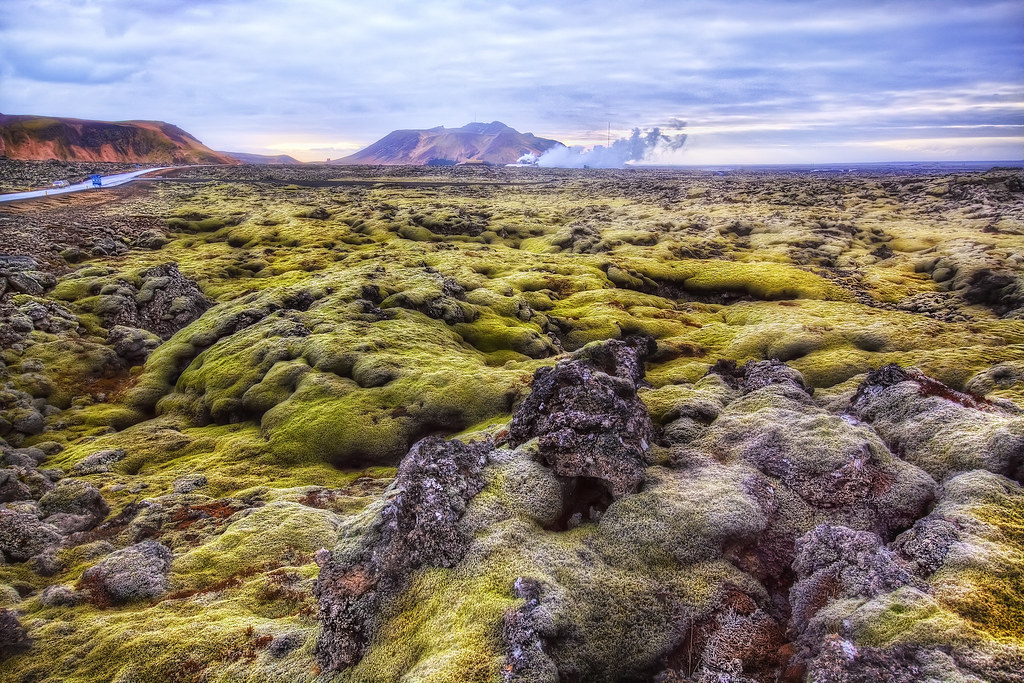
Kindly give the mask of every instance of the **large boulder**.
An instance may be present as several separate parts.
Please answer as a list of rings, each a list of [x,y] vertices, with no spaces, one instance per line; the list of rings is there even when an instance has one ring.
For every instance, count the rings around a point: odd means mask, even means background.
[[[466,509],[466,503],[484,486],[480,474],[488,448],[486,444],[469,444],[429,437],[414,445],[401,463],[394,483],[388,490],[388,502],[356,545],[340,552],[320,554],[322,568],[314,591],[320,606],[321,631],[316,646],[317,659],[326,670],[336,670],[356,662],[379,627],[383,609],[403,589],[414,570],[423,567],[451,567],[461,559],[470,541],[458,523]]]
[[[96,487],[89,483],[78,479],[63,479],[51,490],[39,499],[40,508],[47,522],[52,524],[66,534],[84,530],[94,527],[106,517],[110,510],[109,506]]]
[[[636,394],[644,372],[644,360],[657,349],[654,341],[646,336],[583,347],[571,360],[558,362],[553,368],[541,368],[534,376],[531,393],[516,410],[509,428],[510,441],[515,446],[538,437],[538,451],[541,461],[561,477],[579,477],[598,480],[611,496],[618,497],[637,490],[644,479],[645,455],[654,441],[654,427],[646,408]]]
[[[26,512],[15,512],[7,510],[0,510],[0,551],[8,561],[22,562],[59,543],[61,538],[57,528],[50,524],[44,522],[34,515]]]
[[[195,284],[181,273],[176,264],[167,263],[140,273],[141,285],[137,290],[126,282],[117,294],[110,295],[118,300],[104,308],[103,319],[107,327],[121,326],[146,330],[165,340],[196,319],[213,304]]]
[[[169,588],[168,575],[173,554],[167,547],[156,541],[145,541],[115,552],[84,572],[79,583],[79,588],[89,591],[92,595],[93,601],[101,604],[110,602],[121,603],[158,597]]]

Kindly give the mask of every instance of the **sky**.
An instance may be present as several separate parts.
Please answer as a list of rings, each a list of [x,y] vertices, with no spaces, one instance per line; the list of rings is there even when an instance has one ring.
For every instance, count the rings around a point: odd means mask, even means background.
[[[0,112],[111,120],[154,119],[175,123],[217,150],[290,154],[304,161],[337,158],[353,152],[397,128],[457,127],[469,122],[499,120],[515,128],[572,144],[595,145],[638,128],[688,133],[686,146],[656,154],[651,163],[706,164],[855,162],[914,160],[1024,160],[1024,2],[984,0],[861,1],[579,1],[497,2],[493,0],[411,1],[241,0],[0,0]]]

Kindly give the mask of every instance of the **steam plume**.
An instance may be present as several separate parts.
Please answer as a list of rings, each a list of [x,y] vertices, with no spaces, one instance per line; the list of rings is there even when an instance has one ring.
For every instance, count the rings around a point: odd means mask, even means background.
[[[621,168],[631,161],[642,161],[649,160],[656,154],[663,151],[675,151],[683,148],[687,137],[686,133],[663,134],[660,128],[656,127],[643,131],[639,128],[634,128],[630,136],[616,140],[609,146],[597,145],[588,149],[581,146],[568,147],[561,145],[551,148],[534,160],[532,154],[521,157],[518,164],[534,164],[543,167],[582,168]],[[673,127],[680,129],[685,127],[685,122],[673,120]]]

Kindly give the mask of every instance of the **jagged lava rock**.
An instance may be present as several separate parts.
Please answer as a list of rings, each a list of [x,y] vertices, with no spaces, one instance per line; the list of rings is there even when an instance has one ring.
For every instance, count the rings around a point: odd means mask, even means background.
[[[600,480],[615,498],[637,490],[644,478],[645,454],[654,440],[654,428],[646,408],[636,395],[643,373],[643,360],[657,349],[652,338],[636,337],[625,341],[616,340],[582,348],[571,360],[558,362],[553,368],[541,368],[534,376],[531,393],[515,411],[509,430],[511,444],[518,445],[539,436],[539,457],[557,474],[564,477],[586,477]]]
[[[142,283],[137,291],[124,282],[126,293],[112,296],[117,298],[117,305],[111,307],[110,312],[103,316],[104,322],[109,328],[119,326],[142,329],[154,333],[164,340],[168,339],[176,332],[195,320],[213,304],[190,279],[185,277],[174,263],[167,263],[139,273]]]
[[[414,445],[400,464],[394,484],[388,490],[392,496],[355,549],[325,558],[314,592],[320,604],[321,631],[316,646],[317,659],[326,670],[336,670],[357,661],[378,627],[381,609],[402,590],[413,571],[423,566],[451,567],[461,558],[470,540],[458,526],[458,521],[465,511],[466,503],[484,486],[480,474],[488,448],[486,444],[470,444],[430,436]]]

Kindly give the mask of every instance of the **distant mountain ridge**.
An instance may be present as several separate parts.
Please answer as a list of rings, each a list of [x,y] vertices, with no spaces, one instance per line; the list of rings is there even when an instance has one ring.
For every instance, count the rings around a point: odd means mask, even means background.
[[[113,122],[28,115],[0,115],[0,155],[17,160],[103,161],[108,162],[193,164],[240,164],[238,160],[210,149],[189,133],[174,125],[160,121],[123,121]]]
[[[522,133],[497,120],[490,123],[471,123],[459,128],[447,128],[440,126],[429,129],[409,129],[395,130],[369,146],[347,157],[330,161],[329,164],[346,165],[367,164],[376,165],[446,165],[466,163],[503,165],[514,162],[526,153],[539,155],[560,142],[538,137],[530,133]]]
[[[218,154],[222,154],[232,158],[245,164],[266,165],[300,165],[304,163],[288,155],[264,155],[251,153],[219,151]]]

